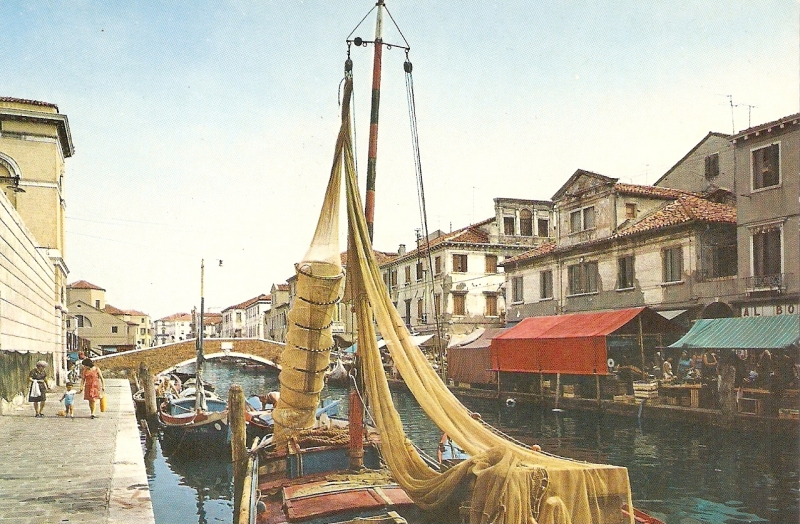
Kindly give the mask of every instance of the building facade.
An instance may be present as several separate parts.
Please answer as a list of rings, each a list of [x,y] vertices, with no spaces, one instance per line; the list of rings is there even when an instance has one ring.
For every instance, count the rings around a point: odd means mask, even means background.
[[[265,335],[266,317],[269,311],[271,304],[271,296],[266,294],[262,294],[247,302],[245,306],[245,336],[248,338],[255,338],[264,339]]]
[[[137,348],[148,347],[153,343],[149,315],[135,310],[123,310],[106,303],[105,294],[107,290],[84,280],[67,285],[67,298],[70,316],[67,320],[67,329],[75,336],[88,341],[91,349],[100,354],[114,352],[125,351]]]
[[[264,318],[265,328],[265,339],[279,342],[285,342],[288,329],[288,314],[290,307],[290,286],[286,283],[273,284],[270,294],[271,300],[271,306]]]
[[[579,169],[553,197],[556,226],[555,240],[505,262],[506,276],[507,321],[512,324],[526,317],[645,306],[649,306],[671,317],[683,316],[683,322],[702,316],[730,316],[731,308],[729,302],[735,295],[736,283],[736,211],[734,207],[706,199],[697,194],[664,188],[619,183],[616,179]]]
[[[505,280],[502,266],[507,258],[519,254],[548,239],[545,235],[549,233],[551,220],[549,203],[516,199],[495,199],[496,215],[491,218],[450,233],[434,232],[427,238],[418,238],[416,248],[408,252],[402,244],[396,257],[381,266],[385,284],[398,311],[411,331],[420,334],[438,334],[443,338],[469,333],[479,327],[502,327],[505,323],[506,306],[503,291]],[[547,221],[540,231],[535,225],[537,220]]]
[[[800,248],[798,236],[800,225],[800,114],[795,114],[739,132],[731,138],[735,156],[735,175],[738,204],[737,232],[738,244],[738,261],[741,295],[735,302],[735,311],[738,316],[751,316],[796,313],[800,296]]]
[[[66,367],[67,311],[66,294],[67,266],[65,262],[64,202],[63,189],[66,161],[74,152],[68,121],[55,104],[0,96],[0,201],[0,215],[5,226],[0,234],[0,246],[4,254],[0,278],[0,351],[35,352],[51,354],[55,377],[62,382]],[[3,377],[10,383],[21,371],[16,364],[6,369],[14,368],[15,377]],[[18,364],[27,367],[27,362]]]
[[[160,346],[194,338],[193,319],[191,314],[187,313],[176,313],[157,320],[153,323],[153,337],[155,345]]]

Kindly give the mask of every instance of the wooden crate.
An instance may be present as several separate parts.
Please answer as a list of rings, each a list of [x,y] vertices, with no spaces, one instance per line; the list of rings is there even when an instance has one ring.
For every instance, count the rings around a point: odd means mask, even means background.
[[[743,397],[739,399],[738,408],[739,413],[751,414],[756,414],[758,407],[758,403],[757,399],[753,398],[747,398]]]
[[[633,386],[634,392],[645,392],[658,391],[658,382],[654,381],[634,381]]]

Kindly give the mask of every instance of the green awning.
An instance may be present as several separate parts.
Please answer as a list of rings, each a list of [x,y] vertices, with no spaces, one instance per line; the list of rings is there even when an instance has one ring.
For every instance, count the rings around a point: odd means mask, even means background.
[[[769,316],[711,319],[700,319],[695,322],[688,333],[669,347],[678,348],[753,349],[776,349],[785,348],[800,341],[800,315],[795,315]]]

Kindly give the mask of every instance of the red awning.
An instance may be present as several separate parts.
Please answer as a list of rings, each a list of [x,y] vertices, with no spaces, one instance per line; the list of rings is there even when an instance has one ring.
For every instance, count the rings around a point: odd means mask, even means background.
[[[613,333],[634,319],[647,308],[640,307],[606,312],[586,313],[527,318],[504,333],[492,339],[491,346],[491,357],[493,369],[497,371],[510,372],[560,373],[581,375],[608,374],[606,346],[606,336]]]

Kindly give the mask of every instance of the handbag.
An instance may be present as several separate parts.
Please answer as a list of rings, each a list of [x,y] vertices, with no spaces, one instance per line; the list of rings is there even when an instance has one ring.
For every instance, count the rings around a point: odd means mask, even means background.
[[[42,396],[41,395],[41,391],[37,380],[32,381],[32,382],[29,394],[29,401],[34,401],[31,399],[37,399]]]
[[[105,412],[106,411],[107,403],[105,394],[102,394],[104,395],[100,397],[100,403],[99,401],[100,406],[100,410],[101,412]]]

